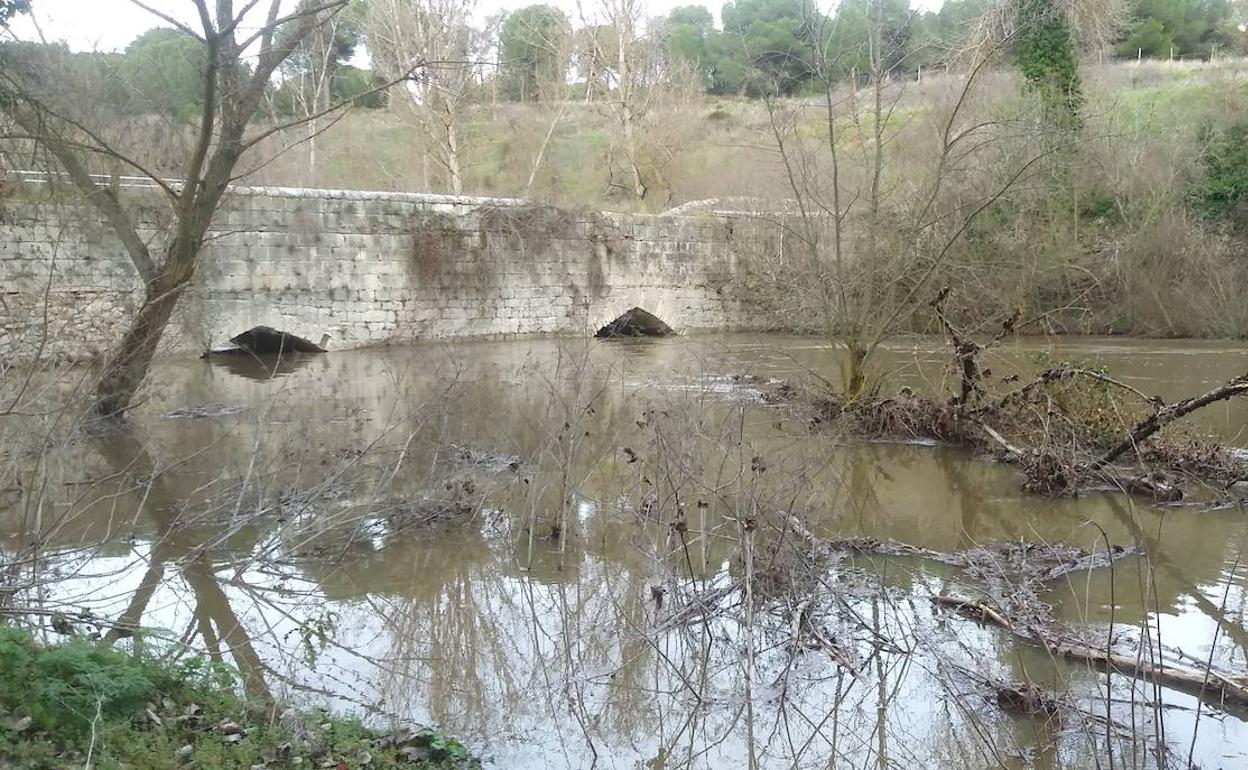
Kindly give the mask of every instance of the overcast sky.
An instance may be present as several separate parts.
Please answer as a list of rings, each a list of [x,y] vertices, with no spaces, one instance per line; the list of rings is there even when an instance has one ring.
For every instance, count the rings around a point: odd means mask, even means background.
[[[12,25],[14,33],[24,39],[38,39],[40,31],[49,42],[64,41],[74,50],[114,51],[122,49],[139,34],[153,27],[170,25],[129,0],[33,0],[33,19],[19,18]],[[542,1],[561,7],[575,19],[581,18],[577,0],[478,0],[478,13],[480,17]],[[191,0],[144,0],[145,4],[197,28],[194,6]],[[664,15],[674,7],[694,3],[706,5],[717,16],[723,0],[651,0],[645,0],[647,17]],[[592,17],[601,0],[579,0],[586,17]],[[911,5],[918,8],[939,7],[941,0],[912,0]],[[831,5],[835,0],[819,0],[818,5]],[[298,0],[283,0],[292,8]],[[259,22],[263,12],[258,10],[255,14]],[[268,1],[257,4],[267,8]]]

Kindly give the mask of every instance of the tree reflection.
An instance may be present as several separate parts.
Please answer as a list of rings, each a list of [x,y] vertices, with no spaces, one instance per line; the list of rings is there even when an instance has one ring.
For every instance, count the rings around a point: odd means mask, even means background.
[[[176,480],[177,466],[160,468],[134,431],[122,430],[96,438],[95,448],[117,472],[147,479],[141,515],[145,516],[154,532],[147,569],[117,624],[104,636],[107,643],[115,643],[122,635],[122,629],[142,628],[144,615],[154,595],[166,582],[166,568],[172,566],[192,592],[195,629],[204,649],[214,661],[223,662],[228,652],[241,673],[247,693],[265,703],[273,701],[265,678],[265,667],[253,646],[247,630],[234,611],[218,580],[209,558],[178,526],[177,512],[182,499],[176,492],[180,487]],[[142,633],[135,637],[135,645],[142,645]],[[195,636],[188,640],[193,645]]]

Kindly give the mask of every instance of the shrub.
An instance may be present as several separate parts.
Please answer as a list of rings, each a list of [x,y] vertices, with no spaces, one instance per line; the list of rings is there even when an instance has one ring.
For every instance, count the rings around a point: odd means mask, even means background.
[[[98,711],[102,719],[127,719],[141,712],[144,704],[158,690],[148,666],[111,648],[99,646],[84,639],[75,639],[61,645],[44,647],[36,644],[30,636],[12,628],[0,627],[0,703],[9,708],[20,706],[32,720],[33,727],[71,740],[88,733]]]
[[[1017,0],[1018,26],[1015,41],[1014,55],[1018,66],[1025,78],[1030,89],[1038,93],[1046,108],[1069,119],[1077,119],[1084,102],[1071,32],[1061,8],[1051,0]]]
[[[1201,158],[1204,169],[1204,178],[1189,189],[1189,199],[1197,211],[1210,218],[1221,218],[1230,216],[1248,192],[1248,122],[1241,121],[1233,124],[1224,130],[1216,131],[1206,125],[1201,128],[1200,137],[1203,147]]]

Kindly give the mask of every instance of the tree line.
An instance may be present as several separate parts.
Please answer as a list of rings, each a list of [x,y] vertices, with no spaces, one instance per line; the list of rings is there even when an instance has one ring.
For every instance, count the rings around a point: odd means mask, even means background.
[[[454,78],[474,97],[509,100],[593,99],[619,88],[621,55],[634,58],[655,77],[683,78],[706,94],[755,97],[771,94],[795,95],[817,89],[823,77],[846,78],[869,69],[872,45],[886,51],[885,69],[908,76],[944,63],[964,45],[968,29],[988,11],[991,0],[948,0],[936,11],[915,11],[906,0],[845,0],[827,15],[805,0],[730,0],[722,5],[720,27],[706,5],[684,5],[659,18],[641,19],[641,4],[625,3],[630,28],[625,30],[613,1],[597,19],[575,19],[551,4],[533,4],[474,26],[475,0],[354,0],[317,41],[302,44],[283,66],[279,81],[271,85],[264,109],[275,116],[290,116],[358,95],[358,107],[385,107],[387,96],[374,90],[386,72],[422,59],[441,59],[440,70],[459,69]],[[180,29],[158,27],[142,33],[121,52],[60,53],[62,65],[93,85],[102,102],[125,114],[158,114],[183,119],[199,114],[205,53],[200,42]],[[1140,0],[1115,27],[1114,53],[1124,58],[1202,58],[1248,53],[1248,41],[1239,7],[1230,0]],[[434,73],[416,97],[425,100],[447,90]],[[350,63],[366,51],[371,70]]]
[[[1247,50],[1248,32],[1243,28],[1248,21],[1243,6],[1227,0],[1140,0],[1116,50],[1121,57],[1178,58],[1208,58],[1219,53],[1242,54]]]

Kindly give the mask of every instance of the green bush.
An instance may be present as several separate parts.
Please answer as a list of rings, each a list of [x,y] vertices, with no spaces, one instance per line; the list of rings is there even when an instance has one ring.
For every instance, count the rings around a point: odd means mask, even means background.
[[[1088,220],[1113,221],[1119,219],[1119,211],[1118,202],[1114,196],[1099,190],[1093,189],[1083,192],[1078,205],[1078,213],[1081,219]]]
[[[1017,0],[1018,26],[1014,43],[1014,58],[1030,89],[1038,94],[1048,110],[1077,122],[1084,100],[1071,32],[1064,14],[1059,5],[1051,0]]]
[[[19,708],[32,718],[34,728],[73,739],[89,733],[97,712],[103,720],[127,719],[142,712],[143,706],[158,690],[147,666],[109,647],[102,647],[83,639],[75,639],[61,645],[46,647],[37,645],[29,635],[11,628],[0,627],[0,702],[10,709]]]
[[[1203,146],[1201,157],[1204,170],[1204,178],[1189,189],[1189,200],[1198,212],[1209,218],[1223,218],[1231,215],[1248,193],[1248,122],[1238,122],[1221,131],[1217,131],[1207,125],[1200,128],[1199,137]]]

